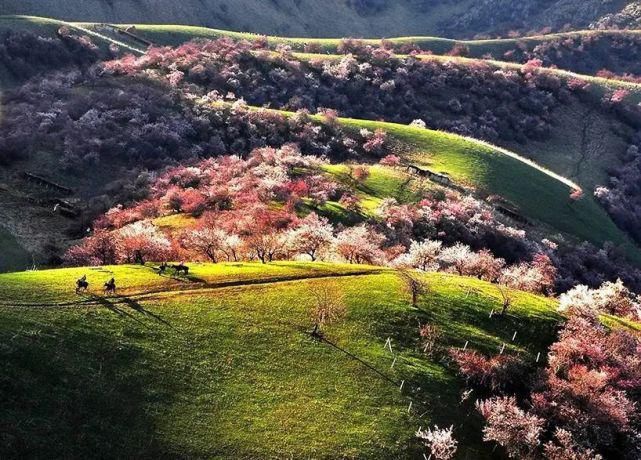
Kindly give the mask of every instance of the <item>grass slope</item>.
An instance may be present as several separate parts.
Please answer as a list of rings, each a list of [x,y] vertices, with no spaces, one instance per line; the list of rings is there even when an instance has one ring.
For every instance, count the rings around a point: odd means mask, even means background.
[[[32,32],[46,37],[56,34],[60,27],[66,26],[78,33],[87,35],[94,40],[95,44],[99,46],[107,46],[114,44],[122,48],[126,51],[141,55],[145,50],[139,46],[127,43],[123,40],[106,35],[95,30],[96,24],[87,24],[76,22],[71,22],[48,18],[28,16],[14,16],[6,15],[0,17],[0,31],[11,30],[23,30]]]
[[[497,288],[481,281],[442,274],[425,274],[432,291],[422,299],[418,310],[411,307],[393,270],[305,263],[280,263],[263,266],[255,264],[194,265],[193,279],[179,281],[159,277],[149,268],[125,266],[96,269],[72,269],[0,275],[0,350],[4,370],[0,376],[0,394],[4,402],[0,416],[3,438],[0,456],[87,458],[101,452],[113,457],[160,458],[193,457],[238,458],[421,458],[413,433],[420,426],[453,424],[461,444],[460,458],[490,458],[491,446],[482,445],[477,416],[468,416],[471,406],[459,404],[460,381],[440,359],[428,359],[421,353],[417,341],[417,323],[428,321],[442,328],[442,346],[468,346],[493,353],[506,341],[509,350],[530,359],[552,342],[558,318],[551,300],[516,292],[513,311],[504,319],[490,319],[487,314],[501,303]],[[314,341],[304,333],[311,327],[312,291],[321,285],[343,295],[347,308],[345,319],[324,328],[327,339],[385,374],[385,378],[335,347]],[[96,294],[98,284],[112,275],[126,291],[108,299]],[[95,288],[90,295],[76,296],[70,291],[75,277],[86,271]],[[388,336],[391,340],[397,363],[383,346]],[[40,306],[15,306],[20,301],[39,302]],[[75,303],[62,307],[55,303],[63,300]],[[517,340],[509,341],[516,329]],[[297,280],[281,281],[288,276]]]
[[[514,203],[526,217],[539,221],[558,231],[599,244],[609,241],[626,246],[633,261],[641,261],[639,250],[615,224],[589,193],[576,203],[568,199],[572,188],[572,182],[540,167],[514,153],[483,142],[443,132],[390,123],[340,118],[340,122],[348,127],[356,129],[366,128],[372,131],[380,128],[402,142],[407,149],[402,155],[411,162],[428,168],[433,171],[448,174],[457,184],[472,187],[482,195],[497,194]]]
[[[610,37],[614,38],[641,34],[641,30],[581,30],[569,32],[544,34],[524,37],[469,40],[461,40],[430,36],[409,36],[385,38],[385,40],[397,46],[412,44],[417,46],[422,50],[431,52],[435,54],[445,54],[451,51],[458,45],[468,47],[470,58],[481,58],[489,54],[497,57],[519,46],[524,46],[528,49],[532,49],[541,44],[549,42],[578,37]],[[254,40],[260,37],[265,37],[271,47],[283,44],[290,46],[297,51],[303,51],[307,45],[319,46],[323,51],[331,54],[336,52],[342,39],[336,38],[288,37],[258,34],[195,26],[163,24],[120,24],[124,27],[133,25],[140,36],[161,45],[175,46],[197,38],[214,39],[227,37],[237,40]],[[382,38],[358,38],[365,43],[374,46],[380,45]]]
[[[522,68],[522,64],[506,62],[496,59],[481,59],[488,54],[498,56],[521,43],[525,43],[529,48],[545,42],[576,36],[610,35],[614,37],[621,35],[640,35],[641,30],[618,30],[598,31],[587,30],[527,37],[502,39],[472,40],[458,40],[435,37],[409,36],[386,39],[395,44],[415,44],[423,49],[432,51],[435,55],[423,55],[422,59],[454,60],[460,63],[472,63],[482,60],[488,64],[503,68],[517,70]],[[103,24],[84,22],[72,22],[40,17],[30,16],[0,15],[0,30],[28,30],[50,36],[61,26],[67,26],[89,34],[100,43],[115,43],[130,51],[138,53],[143,51],[141,43],[131,42],[125,35],[120,35],[116,38],[105,33]],[[257,34],[193,26],[161,24],[113,24],[117,27],[123,28],[135,26],[134,34],[160,45],[175,46],[197,38],[214,39],[226,37],[238,40],[244,39],[253,40],[263,36]],[[325,59],[340,58],[336,53],[338,45],[342,39],[334,38],[297,38],[273,36],[265,36],[270,46],[285,44],[291,46],[294,51],[303,51],[305,45],[316,44],[327,54],[323,55],[308,54],[300,52],[297,56],[310,58],[317,57]],[[580,74],[560,69],[544,69],[561,77],[583,79],[600,88],[607,89],[616,89],[623,88],[637,94],[637,103],[641,98],[641,84],[602,78]],[[458,44],[464,45],[470,48],[470,57],[442,56]],[[381,38],[363,39],[364,42],[375,46],[380,44]]]

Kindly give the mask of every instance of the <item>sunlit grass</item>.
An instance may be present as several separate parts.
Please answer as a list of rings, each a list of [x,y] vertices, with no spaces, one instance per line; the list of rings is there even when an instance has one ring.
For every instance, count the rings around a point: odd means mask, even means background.
[[[507,155],[487,144],[453,134],[391,123],[351,119],[341,119],[341,124],[355,129],[366,128],[372,130],[381,128],[409,147],[404,156],[411,161],[436,172],[448,174],[456,184],[476,189],[477,193],[499,195],[514,203],[525,217],[540,221],[560,231],[597,244],[609,241],[624,245],[628,249],[632,260],[641,261],[638,249],[588,193],[576,203],[568,198],[572,190],[567,184],[531,166],[527,163]]]
[[[467,345],[494,354],[505,342],[507,351],[519,353],[529,362],[553,340],[558,317],[553,300],[515,292],[513,307],[505,318],[489,318],[489,312],[500,307],[500,296],[496,287],[478,280],[442,274],[425,274],[430,290],[421,300],[418,309],[413,309],[398,277],[392,271],[373,272],[352,277],[309,279],[160,294],[152,298],[130,297],[101,298],[99,303],[81,307],[0,307],[0,357],[4,364],[0,393],[4,402],[0,422],[10,424],[27,416],[39,420],[37,425],[19,423],[16,432],[37,455],[83,457],[106,449],[118,457],[163,456],[262,458],[412,458],[420,453],[413,435],[418,426],[454,424],[463,455],[489,459],[492,447],[481,443],[478,418],[466,416],[472,407],[458,404],[462,382],[442,359],[424,357],[418,342],[418,323],[430,322],[442,330],[441,348]],[[309,264],[195,265],[194,272],[212,285],[236,277],[247,282],[284,272],[307,276],[349,272],[349,267]],[[343,298],[347,308],[345,318],[324,327],[325,337],[387,375],[392,384],[342,352],[313,340],[304,331],[311,330],[315,288],[326,285]],[[39,287],[83,273],[81,269],[0,275],[1,298],[31,298],[39,292],[41,301],[51,300],[51,292]],[[156,275],[137,267],[108,267],[125,283],[144,288],[157,287]],[[397,363],[384,345],[389,337]],[[73,400],[73,412],[63,409]],[[83,438],[69,442],[80,431]],[[173,288],[171,279],[161,287]],[[397,383],[404,380],[403,393]],[[408,412],[409,397],[414,405]]]
[[[219,284],[242,283],[246,281],[273,282],[306,276],[331,276],[372,271],[385,270],[377,267],[342,264],[290,262],[281,262],[268,264],[254,263],[230,263],[217,264],[189,263],[189,276],[174,277],[171,269],[161,277],[154,268],[159,264],[106,266],[102,267],[81,267],[0,274],[0,304],[10,304],[91,301],[95,295],[102,293],[103,284],[114,276],[120,293],[129,295],[171,290],[188,290],[215,287]],[[87,293],[79,296],[75,294],[75,280],[86,274],[90,287]]]

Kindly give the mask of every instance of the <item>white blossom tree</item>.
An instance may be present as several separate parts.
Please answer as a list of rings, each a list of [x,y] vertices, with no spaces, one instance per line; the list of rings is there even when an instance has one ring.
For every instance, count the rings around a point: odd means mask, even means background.
[[[438,257],[441,250],[442,244],[440,241],[430,240],[425,240],[421,242],[412,240],[408,252],[400,257],[398,261],[398,265],[405,265],[425,271],[435,271],[439,269]]]
[[[126,226],[114,233],[116,245],[117,256],[120,262],[145,264],[147,260],[165,260],[171,253],[171,244],[167,237],[152,224],[146,221],[139,221]]]
[[[584,285],[579,285],[567,292],[561,295],[559,299],[559,310],[563,312],[576,313],[583,315],[593,316],[602,313],[608,313],[635,318],[641,318],[641,302],[638,296],[634,294],[619,279],[615,282],[605,282],[597,289],[591,289]]]
[[[465,267],[470,261],[474,254],[470,248],[470,247],[461,243],[456,243],[455,245],[446,248],[441,251],[439,256],[439,260],[445,267],[453,269],[457,274],[462,275],[465,273]]]
[[[425,445],[429,450],[433,457],[438,460],[449,460],[453,458],[456,453],[458,445],[458,441],[453,436],[453,425],[446,429],[439,429],[438,425],[435,425],[433,429],[429,428],[426,430],[418,429],[416,435]]]

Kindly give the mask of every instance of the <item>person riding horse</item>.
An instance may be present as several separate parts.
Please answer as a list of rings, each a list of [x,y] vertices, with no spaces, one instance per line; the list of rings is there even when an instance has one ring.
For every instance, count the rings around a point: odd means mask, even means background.
[[[163,262],[158,268],[158,273],[159,275],[163,275],[168,268],[168,266],[167,262]]]
[[[89,286],[89,284],[86,280],[87,278],[86,274],[76,281],[76,287],[75,291],[77,295],[78,294],[87,290]]]
[[[108,282],[104,284],[104,290],[105,294],[115,294],[116,292],[116,287],[115,278],[111,278]]]

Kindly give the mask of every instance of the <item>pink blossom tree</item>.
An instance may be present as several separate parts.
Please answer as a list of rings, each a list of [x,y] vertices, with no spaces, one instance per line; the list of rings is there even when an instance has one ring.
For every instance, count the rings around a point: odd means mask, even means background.
[[[168,238],[162,233],[151,223],[144,221],[139,221],[124,227],[114,233],[116,244],[118,258],[120,262],[145,264],[146,261],[159,261],[168,259],[172,253],[172,245]]]
[[[297,253],[307,254],[315,262],[318,256],[330,248],[334,240],[333,231],[333,227],[326,218],[319,217],[316,213],[311,213],[300,221],[296,227],[290,230],[287,236],[291,249]]]
[[[94,234],[82,240],[82,242],[70,248],[65,254],[64,259],[67,264],[74,265],[104,265],[115,264],[117,260],[116,255],[116,245],[114,235],[107,231],[103,230],[97,230]]]
[[[380,248],[385,239],[382,235],[366,225],[361,225],[348,228],[338,233],[334,245],[335,252],[350,263],[363,263],[374,264],[380,262],[382,257],[382,252]]]
[[[505,448],[506,452],[510,458],[525,459],[535,459],[540,442],[539,438],[544,427],[544,420],[538,416],[530,414],[519,408],[515,398],[511,397],[496,397],[481,401],[477,401],[476,405],[477,409],[485,420],[486,425],[483,431],[485,441],[493,441]]]

